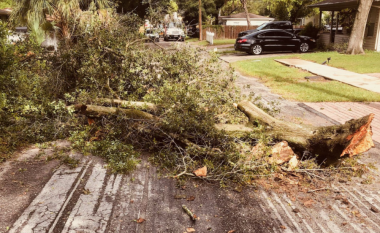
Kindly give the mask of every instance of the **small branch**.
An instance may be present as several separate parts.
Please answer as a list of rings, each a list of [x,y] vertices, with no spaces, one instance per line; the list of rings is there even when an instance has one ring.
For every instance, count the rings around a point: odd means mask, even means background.
[[[198,217],[193,213],[192,213],[190,209],[189,209],[184,205],[182,205],[183,210],[187,213],[185,214],[188,214],[193,221],[196,221],[196,217]]]
[[[325,187],[327,188],[322,188],[313,190],[309,190],[308,193],[310,193],[324,190],[331,190],[331,188],[329,188]]]

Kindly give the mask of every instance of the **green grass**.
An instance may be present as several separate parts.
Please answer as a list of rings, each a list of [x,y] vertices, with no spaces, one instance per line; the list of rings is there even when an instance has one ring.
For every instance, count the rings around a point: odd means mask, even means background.
[[[343,55],[333,52],[328,52],[324,53],[319,53],[295,55],[266,58],[239,61],[231,64],[242,74],[259,78],[264,84],[272,89],[272,91],[281,95],[286,99],[304,102],[324,102],[353,101],[357,102],[374,101],[380,101],[380,94],[351,86],[346,84],[335,81],[323,82],[309,82],[304,77],[314,75],[296,68],[291,68],[274,61],[274,59],[285,58],[300,58],[317,62],[324,62],[328,57],[332,57],[329,65],[361,73],[371,73],[380,72],[380,66],[378,65],[380,60],[380,54],[373,52],[369,52],[365,55],[358,55],[354,56],[348,55]]]
[[[217,39],[213,41],[215,42],[214,43],[213,46],[218,45],[224,45],[231,44],[231,46],[235,43],[235,39]],[[202,46],[207,46],[211,45],[205,40],[201,41],[200,42],[198,38],[193,38],[185,40],[188,42],[198,42],[197,45]]]

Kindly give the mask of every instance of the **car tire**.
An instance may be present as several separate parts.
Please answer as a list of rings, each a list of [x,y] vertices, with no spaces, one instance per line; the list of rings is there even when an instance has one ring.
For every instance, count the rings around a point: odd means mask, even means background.
[[[252,55],[259,55],[261,54],[263,50],[261,45],[257,44],[252,45],[250,48],[250,52],[248,52]]]
[[[309,51],[310,47],[308,43],[304,42],[301,42],[300,47],[299,45],[299,49],[301,53],[305,53]]]

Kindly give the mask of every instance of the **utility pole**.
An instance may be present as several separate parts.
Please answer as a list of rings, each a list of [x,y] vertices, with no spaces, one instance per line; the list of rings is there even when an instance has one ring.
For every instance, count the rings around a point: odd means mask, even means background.
[[[202,15],[201,4],[201,0],[199,0],[199,40],[202,41]]]

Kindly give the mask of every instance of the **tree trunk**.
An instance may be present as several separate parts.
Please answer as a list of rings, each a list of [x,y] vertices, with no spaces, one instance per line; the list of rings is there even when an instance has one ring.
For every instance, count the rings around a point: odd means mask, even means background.
[[[241,0],[241,4],[242,4],[244,8],[247,21],[247,28],[249,31],[250,26],[251,26],[249,14],[247,6],[247,0]]]
[[[348,46],[347,50],[347,54],[364,54],[363,45],[364,35],[368,18],[369,13],[373,2],[373,0],[360,0],[358,10],[355,17],[355,21],[353,27],[350,37]]]
[[[203,37],[202,39],[203,36],[202,27],[202,10],[201,6],[202,6],[201,0],[199,0],[199,34],[200,32],[199,37],[199,41],[202,41]]]
[[[297,152],[303,153],[306,150],[318,156],[317,159],[322,162],[333,163],[337,161],[341,157],[348,155],[351,157],[361,153],[367,151],[374,146],[372,139],[372,131],[370,125],[374,117],[374,113],[361,118],[348,121],[342,125],[322,127],[316,127],[288,122],[281,121],[271,116],[250,102],[244,101],[238,104],[238,109],[246,115],[251,123],[259,122],[262,124],[267,126],[267,132],[275,138],[275,139],[287,141],[292,148]],[[230,131],[240,130],[237,128]],[[225,127],[226,132],[229,127]]]

